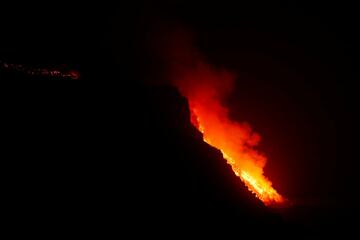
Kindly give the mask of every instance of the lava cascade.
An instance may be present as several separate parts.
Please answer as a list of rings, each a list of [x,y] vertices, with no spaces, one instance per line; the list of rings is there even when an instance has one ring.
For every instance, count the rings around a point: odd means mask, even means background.
[[[205,62],[203,57],[189,44],[183,44],[190,41],[182,35],[178,35],[174,42],[171,42],[171,49],[167,51],[168,57],[167,62],[170,67],[170,74],[172,82],[188,100],[191,114],[191,122],[203,135],[204,141],[210,145],[220,150],[223,156],[231,166],[234,172],[245,184],[250,191],[266,205],[282,204],[285,200],[272,186],[271,181],[264,176],[264,168],[267,160],[265,156],[255,149],[262,137],[251,129],[250,124],[237,122],[229,117],[229,111],[223,103],[227,96],[229,96],[234,89],[234,82],[236,78],[234,74],[224,69],[216,68]]]

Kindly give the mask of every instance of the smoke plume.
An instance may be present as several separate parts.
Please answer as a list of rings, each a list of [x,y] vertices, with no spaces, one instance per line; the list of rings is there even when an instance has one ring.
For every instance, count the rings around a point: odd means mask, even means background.
[[[226,99],[233,91],[236,78],[235,74],[224,69],[215,67],[208,63],[202,55],[196,49],[192,43],[191,35],[186,31],[182,29],[175,31],[163,38],[165,41],[160,44],[167,71],[167,77],[176,88],[188,99],[191,113],[191,123],[202,132],[204,141],[220,150],[227,161],[232,167],[234,172],[247,186],[256,196],[266,204],[278,203],[283,201],[283,198],[272,188],[271,183],[263,174],[263,169],[266,163],[266,157],[255,149],[260,140],[260,135],[254,132],[248,124],[237,122],[229,118],[229,111],[223,103]]]

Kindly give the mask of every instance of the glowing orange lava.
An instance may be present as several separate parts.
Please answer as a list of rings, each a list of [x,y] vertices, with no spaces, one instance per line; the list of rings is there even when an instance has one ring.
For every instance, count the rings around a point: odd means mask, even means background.
[[[165,48],[165,62],[168,67],[169,78],[174,86],[176,86],[182,95],[188,99],[191,116],[191,122],[203,135],[204,141],[210,145],[220,150],[223,156],[231,166],[235,174],[243,181],[250,191],[254,193],[264,204],[269,205],[284,203],[285,199],[272,187],[272,183],[264,176],[263,172],[266,162],[266,157],[255,149],[260,140],[260,134],[254,133],[249,124],[239,122],[229,117],[229,110],[225,107],[227,98],[235,91],[241,91],[241,79],[237,79],[234,73],[230,72],[225,69],[215,67],[205,61],[205,58],[193,47],[191,34],[180,29],[171,33],[166,39],[166,43],[161,46]]]
[[[269,205],[283,203],[285,199],[272,187],[272,183],[263,175],[263,167],[265,163],[265,157],[249,147],[250,146],[240,145],[236,146],[237,140],[234,140],[232,136],[240,136],[237,134],[251,134],[248,126],[242,126],[238,123],[225,119],[222,123],[216,112],[213,112],[211,107],[201,106],[198,103],[190,101],[190,105],[192,116],[192,124],[197,127],[200,132],[202,132],[204,141],[210,145],[220,150],[223,156],[231,166],[235,174],[245,183],[249,190],[255,194],[264,204]],[[255,134],[252,138],[259,138],[259,136]],[[251,140],[257,142],[259,139]]]
[[[255,149],[260,140],[260,135],[252,131],[251,127],[245,123],[240,123],[229,118],[228,110],[221,101],[233,91],[235,77],[227,71],[216,69],[201,61],[199,61],[190,67],[178,68],[174,82],[180,91],[188,100],[191,113],[191,119],[192,123],[199,131],[203,133],[203,138],[205,142],[218,149],[222,152],[223,156],[231,166],[235,174],[245,183],[249,190],[255,194],[264,204],[269,205],[284,203],[284,198],[272,187],[272,183],[263,175],[263,169],[266,163],[266,157]]]

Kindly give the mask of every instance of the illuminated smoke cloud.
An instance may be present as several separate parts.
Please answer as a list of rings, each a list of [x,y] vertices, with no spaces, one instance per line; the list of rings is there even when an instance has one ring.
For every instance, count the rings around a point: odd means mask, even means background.
[[[163,55],[168,73],[168,77],[171,81],[188,100],[191,113],[191,122],[203,135],[204,141],[221,151],[228,164],[230,164],[234,172],[259,199],[267,205],[283,203],[286,200],[272,187],[272,183],[264,176],[263,169],[266,163],[266,157],[255,149],[260,140],[260,134],[254,133],[249,124],[236,122],[229,118],[228,110],[222,103],[234,88],[235,74],[223,69],[217,68],[209,64],[194,47],[192,43],[191,35],[183,30],[178,30],[165,37],[166,41],[159,44],[159,50]]]

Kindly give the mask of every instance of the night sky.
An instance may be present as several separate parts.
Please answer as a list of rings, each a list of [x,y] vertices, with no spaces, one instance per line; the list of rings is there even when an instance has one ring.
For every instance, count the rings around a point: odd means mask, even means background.
[[[358,60],[359,52],[357,31],[358,19],[355,6],[325,1],[250,1],[159,1],[135,2],[131,4],[83,4],[65,3],[48,5],[29,3],[20,8],[17,4],[8,4],[1,9],[0,61],[34,67],[72,69],[80,72],[81,80],[74,81],[64,78],[32,76],[22,73],[0,69],[0,79],[2,87],[3,149],[2,174],[7,202],[4,206],[10,212],[9,225],[20,220],[27,226],[34,221],[41,226],[46,219],[56,219],[60,224],[45,223],[50,232],[63,232],[70,227],[89,233],[89,226],[109,228],[114,229],[138,225],[142,229],[171,222],[169,230],[193,229],[181,221],[196,223],[223,224],[219,219],[228,219],[241,231],[247,231],[238,225],[245,224],[298,231],[319,226],[332,226],[338,230],[341,223],[357,225],[352,219],[358,216],[356,138],[358,131],[355,117],[358,112],[356,81],[359,77]],[[154,44],[162,33],[179,26],[192,33],[195,46],[210,64],[231,70],[237,73],[236,87],[226,102],[233,119],[247,122],[263,137],[259,149],[269,157],[265,172],[278,191],[294,203],[294,208],[283,210],[268,210],[229,175],[229,169],[217,162],[218,154],[202,144],[198,134],[190,125],[186,100],[167,84],[165,70]],[[214,164],[208,164],[205,159],[214,159]]]

